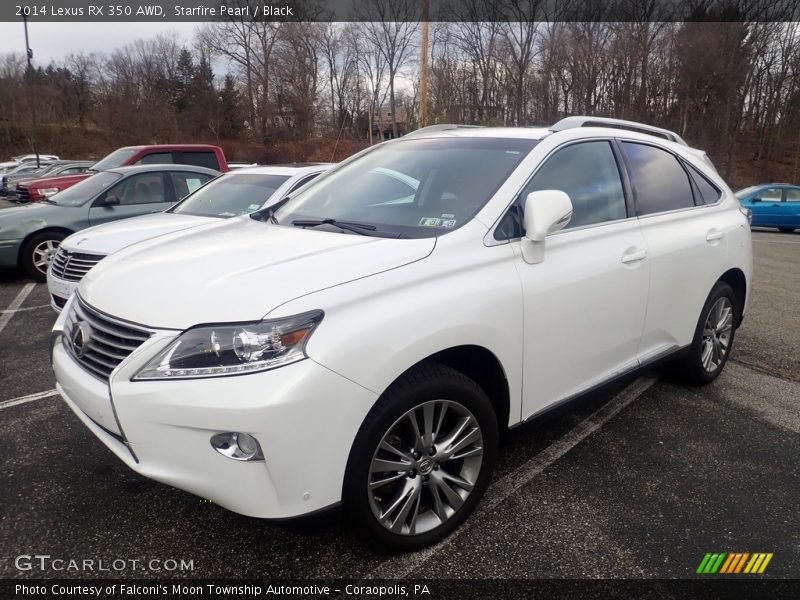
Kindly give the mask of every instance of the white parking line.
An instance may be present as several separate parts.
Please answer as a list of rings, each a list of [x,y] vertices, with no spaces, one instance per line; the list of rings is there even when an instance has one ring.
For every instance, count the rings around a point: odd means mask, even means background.
[[[1,333],[15,313],[35,287],[36,283],[27,283],[20,291],[5,311],[0,316],[0,331]]]
[[[32,394],[0,402],[0,410],[21,404],[58,395],[58,392],[54,389],[46,391]]]
[[[636,380],[618,395],[584,420],[562,437],[503,478],[490,486],[474,515],[462,526],[440,543],[415,553],[396,558],[387,559],[366,575],[366,578],[383,579],[405,578],[436,554],[450,546],[458,536],[484,515],[493,513],[496,507],[529,482],[601,427],[650,388],[658,379],[654,377],[645,377]]]
[[[15,309],[7,309],[0,312],[0,314],[10,313],[14,314],[16,313],[37,310],[44,308],[50,308],[51,306],[49,303],[44,305],[39,305],[30,307],[26,307]]]

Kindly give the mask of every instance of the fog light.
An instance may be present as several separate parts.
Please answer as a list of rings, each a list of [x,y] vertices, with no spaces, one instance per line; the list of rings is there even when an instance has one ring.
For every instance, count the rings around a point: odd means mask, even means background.
[[[225,456],[232,459],[242,461],[263,461],[264,457],[257,439],[250,434],[237,432],[227,432],[214,435],[210,441],[211,445],[216,451]]]

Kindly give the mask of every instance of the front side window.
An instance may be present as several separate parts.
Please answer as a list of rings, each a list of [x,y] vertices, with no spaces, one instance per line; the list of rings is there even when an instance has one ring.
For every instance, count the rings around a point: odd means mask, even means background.
[[[288,176],[276,175],[234,173],[222,176],[196,191],[170,210],[170,212],[191,215],[226,218],[251,213],[260,209],[264,204],[288,178]]]
[[[480,210],[535,145],[538,140],[491,138],[438,138],[403,140],[376,147],[302,190],[275,213],[275,221],[284,226],[314,227],[325,224],[327,230],[352,232],[354,227],[363,234],[393,237],[435,237],[464,225]],[[342,222],[350,228],[339,228],[329,220]]]
[[[686,172],[675,157],[667,151],[650,145],[632,142],[623,142],[622,145],[630,167],[631,182],[635,191],[636,213],[640,216],[692,207],[695,205],[691,186]]]
[[[174,163],[171,152],[160,152],[158,153],[153,153],[147,154],[138,160],[137,160],[135,164],[140,165],[163,164],[170,164]]]
[[[145,173],[132,176],[117,185],[108,192],[106,198],[117,197],[120,201],[120,205],[134,205],[166,202],[163,177],[161,173]]]
[[[780,188],[767,188],[762,190],[755,195],[753,199],[755,201],[767,202],[776,203],[782,201],[783,190]]]

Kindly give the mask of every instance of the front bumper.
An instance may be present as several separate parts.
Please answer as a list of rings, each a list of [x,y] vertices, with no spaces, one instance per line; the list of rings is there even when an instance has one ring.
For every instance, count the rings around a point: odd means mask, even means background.
[[[309,359],[263,373],[208,379],[161,381],[131,381],[131,376],[175,336],[175,332],[158,332],[114,370],[108,385],[83,369],[66,350],[57,323],[53,341],[52,358],[59,393],[87,427],[129,467],[145,476],[192,493],[243,515],[267,518],[289,518],[324,508],[340,501],[343,480],[350,449],[360,425],[377,398],[375,394]],[[247,432],[258,439],[266,459],[262,462],[240,462],[224,457],[212,448],[209,440],[216,432]]]
[[[51,297],[51,307],[58,313],[60,313],[66,302],[72,295],[78,286],[79,282],[72,282],[52,276],[52,271],[48,268],[47,277],[47,285],[48,291]]]

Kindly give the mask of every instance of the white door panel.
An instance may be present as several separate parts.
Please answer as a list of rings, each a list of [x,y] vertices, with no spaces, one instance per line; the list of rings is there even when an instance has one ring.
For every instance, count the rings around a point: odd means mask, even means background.
[[[523,420],[552,404],[576,394],[620,372],[637,365],[636,354],[644,322],[650,269],[648,250],[637,219],[629,219],[619,222],[558,233],[547,238],[544,263],[530,265],[522,259],[518,243],[514,244],[517,268],[522,282],[525,300],[524,315],[525,343],[523,387]]]
[[[731,226],[737,226],[724,211],[713,208],[699,208],[639,218],[650,254],[650,291],[643,335],[639,352],[640,359],[670,348],[682,347],[691,343],[702,307],[727,258],[727,248]]]

